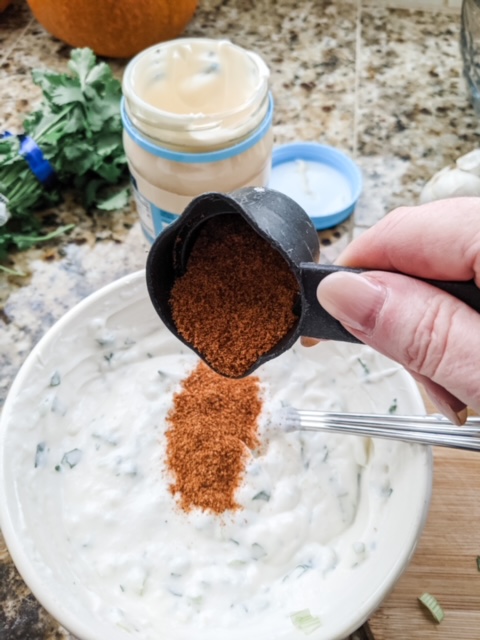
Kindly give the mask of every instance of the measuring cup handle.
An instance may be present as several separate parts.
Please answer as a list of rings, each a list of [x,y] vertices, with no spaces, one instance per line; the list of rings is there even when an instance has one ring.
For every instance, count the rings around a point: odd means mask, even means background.
[[[302,322],[300,334],[308,337],[358,343],[361,342],[352,335],[336,320],[322,308],[317,299],[316,292],[318,285],[327,275],[339,271],[344,271],[356,273],[361,273],[367,270],[349,268],[332,265],[327,265],[312,263],[301,263],[300,267],[303,290],[303,303]],[[454,281],[443,281],[417,278],[446,292],[460,300],[476,311],[480,313],[480,290],[473,280],[464,282]]]

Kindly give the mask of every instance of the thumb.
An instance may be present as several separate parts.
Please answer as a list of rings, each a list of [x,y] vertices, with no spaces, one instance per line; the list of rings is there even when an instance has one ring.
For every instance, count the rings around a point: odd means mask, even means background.
[[[403,365],[413,373],[431,380],[476,410],[480,411],[480,388],[477,365],[480,361],[480,315],[455,298],[424,282],[396,273],[373,271],[357,274],[339,271],[326,277],[320,284],[317,291],[318,299],[324,309],[342,323],[346,329],[366,344]]]
[[[428,378],[414,372],[408,370],[414,379],[422,385],[425,392],[431,401],[443,415],[447,417],[452,423],[458,426],[465,424],[468,417],[468,411],[465,404],[442,387]]]

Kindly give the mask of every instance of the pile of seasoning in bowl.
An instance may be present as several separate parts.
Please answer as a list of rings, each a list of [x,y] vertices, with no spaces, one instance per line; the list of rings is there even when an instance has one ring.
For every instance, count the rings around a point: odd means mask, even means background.
[[[394,399],[399,412],[412,415],[424,411],[417,388],[402,368],[364,346],[327,342],[309,350],[295,347],[262,367],[256,377],[228,381],[208,370],[192,352],[159,323],[145,287],[145,273],[139,273],[116,282],[83,301],[54,326],[30,354],[10,390],[0,422],[0,513],[3,533],[13,559],[34,594],[58,621],[80,640],[158,640],[246,640],[301,640],[307,632],[312,640],[340,640],[360,626],[391,589],[408,562],[418,540],[428,508],[432,471],[430,451],[419,445],[318,433],[286,433],[271,423],[277,411],[285,405],[314,409],[386,412]],[[192,449],[196,426],[209,432]],[[232,463],[223,465],[222,450]]]
[[[167,419],[170,426],[166,432],[167,444],[167,464],[175,479],[171,486],[172,495],[178,495],[181,506],[188,511],[195,508],[211,511],[218,514],[239,508],[235,495],[242,480],[249,452],[259,446],[258,431],[258,418],[262,408],[258,379],[253,377],[238,381],[221,377],[204,364],[200,363],[183,382],[181,390],[174,396],[172,409]]]

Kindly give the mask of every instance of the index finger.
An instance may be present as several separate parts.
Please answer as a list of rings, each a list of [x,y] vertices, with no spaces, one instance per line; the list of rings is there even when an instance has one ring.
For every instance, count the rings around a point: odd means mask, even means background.
[[[438,201],[415,207],[405,207],[393,211],[354,241],[342,253],[336,263],[344,266],[393,271],[423,278],[446,280],[467,280],[474,279],[480,287],[480,198],[469,198],[465,197]]]

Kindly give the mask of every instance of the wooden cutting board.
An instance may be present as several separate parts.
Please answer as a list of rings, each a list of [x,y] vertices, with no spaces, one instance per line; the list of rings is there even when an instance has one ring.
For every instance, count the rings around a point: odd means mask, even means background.
[[[370,621],[370,627],[376,640],[480,640],[480,576],[476,560],[480,553],[480,454],[437,448],[434,452],[434,479],[432,503],[426,527],[411,563],[394,590]],[[435,623],[427,612],[422,608],[417,599],[426,590],[439,600],[445,612],[445,618],[441,624]]]

